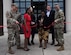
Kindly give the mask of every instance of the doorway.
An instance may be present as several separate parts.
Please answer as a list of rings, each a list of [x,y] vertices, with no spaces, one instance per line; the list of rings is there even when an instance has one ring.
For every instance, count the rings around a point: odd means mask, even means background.
[[[36,18],[37,20],[38,18],[38,17],[43,9],[44,11],[45,9],[46,4],[43,0],[43,2],[33,2],[32,5],[34,14]]]
[[[41,2],[37,1],[33,1],[31,5],[32,5],[34,14],[36,19],[37,20],[39,16],[40,15],[42,10],[45,10],[46,6],[46,5],[45,1],[39,1]],[[36,33],[38,33],[38,29],[36,27]]]
[[[0,26],[2,25],[3,27],[3,0],[0,0]],[[3,28],[1,27],[0,28],[0,36],[4,34],[3,32]]]

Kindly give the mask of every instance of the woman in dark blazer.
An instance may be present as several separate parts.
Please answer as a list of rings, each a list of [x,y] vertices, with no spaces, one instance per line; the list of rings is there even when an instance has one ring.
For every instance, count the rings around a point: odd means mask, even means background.
[[[47,18],[44,11],[42,11],[40,16],[38,18],[37,22],[38,26],[38,30],[39,42],[40,42],[39,47],[42,47],[42,40],[44,40],[43,49],[46,49],[47,47],[47,42],[48,38],[47,37],[49,33],[47,28],[45,28],[46,26],[45,27],[46,23],[45,21]]]

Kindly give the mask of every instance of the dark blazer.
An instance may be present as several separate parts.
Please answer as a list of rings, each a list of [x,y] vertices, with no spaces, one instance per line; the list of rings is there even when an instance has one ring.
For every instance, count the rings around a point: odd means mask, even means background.
[[[44,21],[44,26],[48,27],[48,26],[52,24],[52,22],[54,22],[55,11],[53,10],[51,10],[50,13],[49,17],[45,18]],[[46,10],[45,15],[47,12]],[[52,25],[51,27],[53,27]],[[47,15],[46,14],[46,16],[47,16]]]
[[[41,20],[42,15],[40,15],[37,20],[37,27],[40,28],[41,27],[39,21],[40,20]],[[46,14],[43,18],[44,18],[43,21],[42,25],[43,24],[42,28],[44,28],[44,23],[45,25],[44,21],[45,22],[44,20],[48,19],[47,18]]]
[[[31,22],[35,22],[35,24],[32,25],[31,23],[31,27],[32,26],[36,25],[36,20],[35,15],[33,13],[31,16]]]

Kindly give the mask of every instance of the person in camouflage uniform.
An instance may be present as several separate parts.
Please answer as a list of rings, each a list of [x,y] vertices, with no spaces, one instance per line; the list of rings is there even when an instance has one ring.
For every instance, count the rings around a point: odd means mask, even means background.
[[[57,51],[61,51],[64,50],[64,40],[63,36],[64,30],[64,14],[62,10],[60,8],[59,4],[55,4],[55,19],[54,23],[55,21],[54,27],[54,31],[56,39],[58,43],[59,44],[54,45],[56,46],[60,46],[61,47],[57,49]]]
[[[7,10],[6,17],[7,17],[7,28],[8,28],[8,46],[9,46],[9,52],[10,54],[14,54],[14,53],[11,48],[12,46],[14,46],[15,43],[16,43],[17,46],[17,49],[22,49],[22,47],[20,47],[20,34],[19,33],[20,28],[19,25],[20,23],[18,22],[18,19],[20,19],[19,15],[20,16],[20,13],[17,12],[17,8],[15,4],[13,4],[11,5],[11,11],[9,12]],[[14,43],[14,42],[16,42]]]

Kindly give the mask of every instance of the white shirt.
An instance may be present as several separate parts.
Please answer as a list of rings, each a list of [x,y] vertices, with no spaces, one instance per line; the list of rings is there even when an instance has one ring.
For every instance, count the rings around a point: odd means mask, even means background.
[[[50,11],[49,12],[48,10],[46,14],[48,18],[50,14]]]

